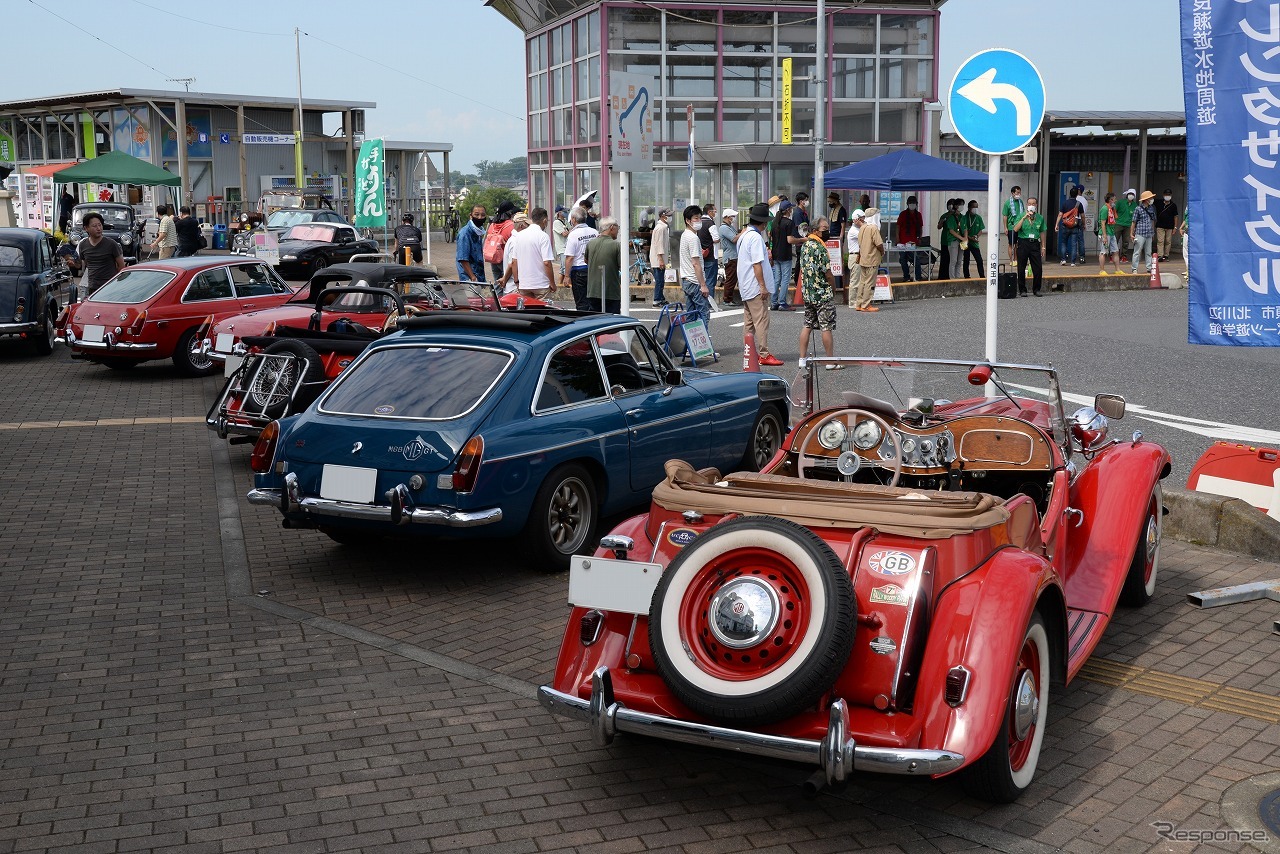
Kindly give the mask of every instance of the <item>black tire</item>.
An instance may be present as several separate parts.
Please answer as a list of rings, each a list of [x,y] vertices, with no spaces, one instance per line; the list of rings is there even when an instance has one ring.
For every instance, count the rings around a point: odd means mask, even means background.
[[[761,408],[752,426],[743,457],[739,465],[740,470],[753,471],[760,471],[776,454],[782,444],[784,433],[782,419],[776,408],[766,406]]]
[[[718,524],[684,548],[668,567],[656,589],[649,611],[650,645],[658,671],[674,695],[690,709],[709,718],[738,726],[756,726],[775,722],[816,706],[847,666],[855,638],[856,602],[851,580],[840,559],[818,535],[795,522],[768,516],[753,516]],[[749,624],[742,618],[755,615],[759,608],[763,616],[760,622]]]
[[[313,266],[313,274],[322,270],[329,266],[328,260],[323,256],[318,256],[315,260]]]
[[[326,374],[319,354],[304,342],[291,339],[282,339],[265,348],[263,355],[293,355],[293,360],[275,360],[257,365],[241,381],[249,386],[245,390],[245,402],[254,411],[260,411],[269,418],[277,419],[287,414],[300,411],[310,405],[322,389]],[[307,366],[300,378],[300,360],[306,360]],[[294,394],[300,381],[308,385]]]
[[[559,572],[568,568],[572,555],[595,551],[592,539],[598,519],[598,510],[595,484],[589,473],[581,465],[570,463],[560,466],[548,475],[537,492],[527,521],[523,537],[535,567],[549,573]]]
[[[977,762],[967,768],[961,778],[963,786],[972,797],[995,803],[1012,803],[1030,786],[1036,769],[1048,716],[1048,700],[1052,654],[1044,621],[1039,613],[1034,613],[1028,624],[1020,654],[1015,666],[1005,710],[999,730],[991,747]],[[1020,691],[1027,672],[1024,659],[1028,646],[1035,644],[1038,671],[1030,687],[1035,698],[1034,711],[1028,702],[1020,702],[1020,696],[1029,696]],[[1020,730],[1018,710],[1024,710],[1031,721],[1029,729]]]
[[[57,335],[54,320],[55,312],[47,307],[41,328],[31,337],[34,354],[41,356],[47,356],[52,354]]]
[[[116,371],[130,371],[135,369],[139,366],[140,362],[131,360],[112,358],[101,359],[100,363],[109,369]]]
[[[172,362],[180,372],[188,376],[199,377],[211,375],[217,372],[219,366],[209,355],[192,352],[198,327],[193,327],[185,332],[180,338],[172,356]]]
[[[1160,544],[1162,529],[1163,507],[1161,486],[1157,482],[1148,500],[1147,509],[1138,537],[1133,557],[1119,599],[1119,604],[1126,607],[1140,607],[1146,605],[1154,595],[1157,582]]]

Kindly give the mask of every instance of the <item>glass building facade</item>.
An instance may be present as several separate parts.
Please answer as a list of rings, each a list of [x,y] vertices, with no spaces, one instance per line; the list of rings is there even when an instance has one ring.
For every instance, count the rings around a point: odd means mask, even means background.
[[[937,100],[938,2],[888,2],[872,8],[827,8],[825,68],[818,68],[816,8],[808,3],[737,5],[686,0],[682,2],[548,2],[531,18],[528,4],[493,0],[489,3],[526,31],[529,172],[532,205],[568,205],[587,190],[601,190],[606,211],[617,185],[609,186],[606,99],[609,72],[640,73],[654,78],[655,172],[632,175],[631,198],[634,211],[691,199],[738,207],[762,200],[781,188],[793,193],[812,186],[816,87],[809,79],[817,72],[827,83],[823,138],[828,169],[904,146],[920,148],[925,140],[924,103]],[[792,144],[781,145],[782,59],[792,59]],[[697,131],[693,175],[689,173],[687,111],[691,105]]]

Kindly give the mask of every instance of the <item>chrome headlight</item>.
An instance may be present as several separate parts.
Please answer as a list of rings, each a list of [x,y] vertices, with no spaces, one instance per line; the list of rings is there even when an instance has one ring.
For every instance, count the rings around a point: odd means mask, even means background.
[[[133,238],[131,234],[126,233],[121,236],[121,244],[130,244],[133,242]]]
[[[1071,417],[1071,433],[1079,442],[1083,450],[1088,451],[1094,449],[1106,440],[1108,429],[1108,421],[1104,416],[1092,407],[1081,407]]]

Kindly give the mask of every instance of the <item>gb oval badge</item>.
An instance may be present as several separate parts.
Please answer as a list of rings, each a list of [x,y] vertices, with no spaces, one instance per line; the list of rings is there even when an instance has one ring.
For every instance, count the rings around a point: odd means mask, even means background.
[[[916,567],[916,559],[905,552],[891,550],[875,552],[868,560],[868,566],[877,573],[888,576],[900,576],[912,572]]]

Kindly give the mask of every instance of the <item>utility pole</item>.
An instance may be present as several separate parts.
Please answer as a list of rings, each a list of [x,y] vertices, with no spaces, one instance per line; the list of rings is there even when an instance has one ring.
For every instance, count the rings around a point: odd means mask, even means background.
[[[295,27],[295,52],[297,73],[298,93],[297,131],[295,141],[295,182],[300,189],[305,186],[303,172],[303,111],[300,54],[300,33],[299,28]]]
[[[814,143],[814,166],[815,172],[810,207],[813,219],[825,215],[826,205],[824,177],[825,171],[824,141],[825,137],[826,77],[827,61],[826,42],[825,0],[817,0],[816,43],[816,54],[813,80],[815,91],[815,120],[813,137]]]

